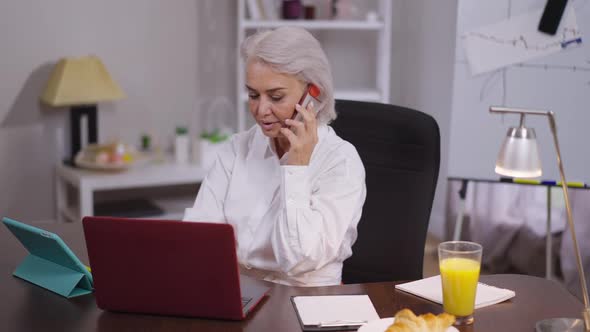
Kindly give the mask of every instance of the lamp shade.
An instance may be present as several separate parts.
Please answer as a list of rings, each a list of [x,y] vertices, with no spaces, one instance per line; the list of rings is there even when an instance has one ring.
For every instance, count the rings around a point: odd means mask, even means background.
[[[520,127],[509,128],[506,139],[502,145],[496,163],[495,172],[501,175],[513,177],[528,178],[541,176],[542,172],[535,132],[533,128]]]
[[[56,65],[48,81],[45,89],[41,97],[42,102],[48,105],[58,107],[65,106],[95,104],[99,102],[116,100],[124,98],[124,93],[110,75],[101,60],[95,56],[87,56],[79,58],[63,58]]]

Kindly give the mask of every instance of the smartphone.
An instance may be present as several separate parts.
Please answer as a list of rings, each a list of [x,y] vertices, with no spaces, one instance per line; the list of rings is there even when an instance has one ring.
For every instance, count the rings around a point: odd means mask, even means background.
[[[308,84],[307,88],[299,102],[299,103],[303,108],[307,108],[310,102],[314,102],[314,111],[317,113],[319,109],[317,108],[321,102],[319,98],[321,93],[320,89],[316,85],[312,84]],[[299,112],[295,111],[291,119],[301,121],[303,120],[301,115]]]

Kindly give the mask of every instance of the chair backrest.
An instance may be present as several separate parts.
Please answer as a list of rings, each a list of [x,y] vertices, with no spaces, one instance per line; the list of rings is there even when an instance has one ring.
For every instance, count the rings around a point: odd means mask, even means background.
[[[356,283],[421,279],[425,243],[431,210],[439,172],[440,154],[440,137],[439,128],[433,117],[415,110],[387,104],[342,100],[336,100],[336,109],[339,117],[331,124],[337,134],[355,146],[363,162],[366,173],[367,196],[361,219],[358,226],[358,237],[352,249],[353,255],[344,262],[342,279],[344,283]]]

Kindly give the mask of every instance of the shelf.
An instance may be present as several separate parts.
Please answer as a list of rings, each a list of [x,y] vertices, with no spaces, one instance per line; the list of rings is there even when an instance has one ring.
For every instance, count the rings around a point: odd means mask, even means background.
[[[170,185],[201,182],[204,178],[206,172],[199,165],[189,164],[178,164],[170,161],[160,162],[161,163],[154,162],[131,168],[125,171],[119,172],[110,172],[90,170],[65,166],[61,164],[57,166],[57,174],[72,183],[79,187],[82,183],[91,187],[95,190],[117,189],[124,188],[137,188],[164,185]]]
[[[300,27],[312,30],[380,30],[384,27],[384,23],[380,21],[341,20],[244,20],[242,23],[242,27],[247,29],[266,28],[276,28],[284,26],[293,26]]]
[[[380,102],[382,97],[380,92],[376,89],[349,89],[345,90],[336,90],[334,94],[335,99],[340,99],[361,101]],[[242,92],[240,95],[240,99],[244,102],[247,102],[248,96],[246,92]]]
[[[133,167],[123,172],[102,172],[70,167],[62,164],[57,164],[56,175],[57,180],[56,189],[56,203],[57,219],[61,221],[65,220],[76,221],[81,220],[81,216],[88,216],[95,215],[95,200],[101,201],[100,197],[95,197],[100,191],[105,195],[111,195],[107,200],[103,195],[103,202],[116,200],[110,191],[120,190],[132,199],[137,198],[129,196],[132,190],[153,190],[154,194],[140,197],[152,200],[165,212],[164,216],[157,216],[156,218],[181,220],[185,208],[192,206],[196,196],[192,193],[186,197],[183,188],[196,184],[201,183],[205,176],[206,172],[200,165],[186,164],[178,164],[168,161],[159,162],[155,161]],[[160,199],[153,197],[156,192]],[[72,189],[73,195],[67,194]],[[168,187],[174,187],[167,190],[163,190]],[[78,199],[73,199],[75,194]]]
[[[182,220],[186,208],[192,207],[197,196],[192,196],[188,197],[165,197],[153,199],[154,204],[161,208],[165,211],[164,215],[155,216],[154,219],[177,220]]]
[[[61,208],[57,213],[61,213],[65,220],[67,220],[73,222],[77,222],[81,221],[81,217],[80,217],[78,212],[75,208],[71,207],[67,207],[65,208]]]
[[[335,99],[340,99],[361,101],[380,102],[382,97],[380,92],[375,89],[357,89],[353,90],[335,90]]]
[[[356,86],[361,88],[336,89],[333,96],[338,99],[386,103],[390,103],[390,82],[392,51],[391,37],[392,27],[391,14],[393,10],[391,0],[376,0],[368,2],[363,9],[366,13],[378,13],[375,18],[368,19],[362,18],[354,20],[334,19],[293,20],[275,19],[248,19],[248,0],[237,0],[237,33],[236,48],[240,47],[245,40],[259,29],[273,29],[286,26],[298,27],[311,31],[320,41],[325,49],[328,60],[333,66],[332,70],[340,72],[338,85],[344,87]],[[247,112],[247,105],[248,97],[244,87],[246,78],[245,74],[246,66],[238,54],[237,59],[237,73],[236,88],[238,92],[235,96],[237,110],[236,115],[237,131],[244,131],[253,124]],[[358,70],[350,70],[349,64],[362,68],[367,68],[367,75],[359,78],[355,76]],[[355,38],[360,37],[364,43],[360,47],[355,43],[350,43],[350,37],[353,33]],[[356,52],[347,52],[352,49]]]
[[[184,212],[166,212],[163,215],[153,216],[144,217],[141,219],[165,220],[180,221],[182,221],[182,220],[184,216]]]

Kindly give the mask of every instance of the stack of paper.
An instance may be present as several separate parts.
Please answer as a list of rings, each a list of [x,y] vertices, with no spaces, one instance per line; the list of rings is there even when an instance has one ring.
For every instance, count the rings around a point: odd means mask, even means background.
[[[429,300],[437,303],[442,304],[442,289],[440,275],[431,277],[394,286],[398,289],[406,292]],[[505,301],[515,296],[515,292],[511,290],[488,285],[482,283],[478,283],[475,302],[475,309],[495,304]]]

